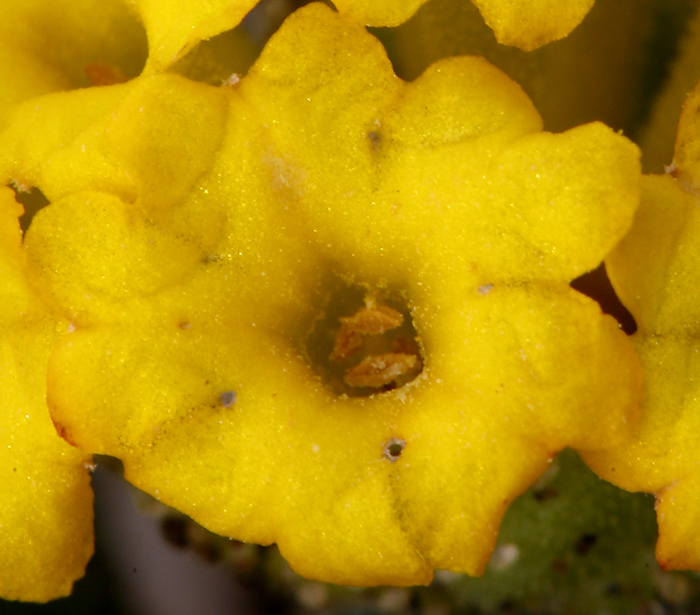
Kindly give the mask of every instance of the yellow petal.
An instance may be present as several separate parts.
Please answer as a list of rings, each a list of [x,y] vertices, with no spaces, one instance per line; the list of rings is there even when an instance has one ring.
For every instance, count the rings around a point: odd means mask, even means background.
[[[26,245],[37,255],[32,265],[41,269],[53,269],[57,277],[64,279],[67,283],[60,291],[62,301],[66,307],[65,313],[75,325],[90,323],[98,315],[103,320],[110,320],[130,310],[145,310],[144,300],[163,289],[178,283],[189,275],[206,255],[201,248],[166,233],[140,217],[134,216],[132,208],[116,197],[107,193],[85,192],[72,195],[56,202],[51,231],[71,240],[59,249],[54,245],[41,243],[45,216],[43,210],[37,213],[32,223],[34,230]],[[77,266],[83,271],[78,285],[71,283],[72,277],[71,270]],[[109,240],[102,235],[105,228],[112,229]],[[159,267],[153,267],[153,261],[159,262]],[[54,300],[47,292],[47,299]]]
[[[18,102],[53,91],[72,89],[91,85],[85,69],[95,64],[116,67],[128,78],[139,74],[145,61],[146,43],[142,27],[119,0],[96,1],[92,0],[29,0],[17,3],[10,0],[1,0],[0,5],[0,81],[0,128],[5,124],[10,108]]]
[[[261,50],[263,41],[259,41],[248,28],[242,24],[232,30],[227,31],[209,40],[203,41],[169,68],[169,72],[174,72],[197,81],[201,81],[214,85],[228,84],[230,88],[237,83],[241,75],[245,74],[258,56]]]
[[[659,538],[656,548],[657,559],[662,568],[666,570],[698,570],[700,566],[700,539],[697,532],[697,524],[700,517],[700,498],[698,498],[698,475],[692,475],[684,478],[658,494],[656,508],[659,531]]]
[[[694,269],[694,264],[700,256],[700,247],[692,238],[699,230],[692,214],[697,201],[670,176],[645,176],[643,182],[644,189],[641,204],[635,216],[632,232],[622,240],[607,262],[610,277],[622,301],[632,313],[640,330],[647,334],[663,334],[688,328],[697,313],[697,288]]]
[[[611,280],[622,300],[632,313],[638,325],[633,341],[645,371],[641,414],[630,441],[617,448],[585,455],[586,460],[602,477],[628,490],[650,492],[656,494],[659,531],[656,556],[663,568],[700,569],[700,548],[694,529],[700,521],[698,453],[700,426],[700,409],[697,380],[700,373],[700,345],[698,324],[700,299],[698,263],[700,259],[700,210],[697,196],[686,191],[680,182],[668,175],[644,177],[641,204],[630,232],[606,261]],[[695,146],[687,143],[686,152]]]
[[[572,129],[559,135],[543,134],[534,135],[503,155],[499,162],[496,183],[500,190],[499,208],[511,214],[505,224],[537,253],[540,270],[533,273],[533,277],[559,276],[572,278],[592,269],[606,256],[631,225],[631,213],[635,211],[640,198],[639,173],[639,155],[636,147],[599,122]],[[523,203],[521,211],[517,203]]]
[[[42,602],[70,593],[73,582],[82,576],[93,549],[92,494],[89,474],[86,468],[89,456],[70,446],[55,433],[46,404],[46,370],[49,354],[54,345],[68,331],[68,323],[47,314],[26,284],[21,258],[21,235],[17,221],[18,207],[10,190],[4,187],[0,192],[0,290],[2,321],[0,329],[0,389],[4,392],[0,410],[0,557],[3,562],[3,572],[0,576],[0,596],[6,599]]]
[[[649,39],[667,32],[680,31],[684,20],[678,8],[668,4],[641,3],[637,0],[622,0],[598,2],[578,27],[565,39],[528,53],[499,44],[474,5],[466,0],[432,0],[421,8],[412,19],[398,27],[381,33],[398,75],[412,81],[430,64],[441,58],[458,55],[479,55],[494,63],[522,86],[541,114],[548,130],[559,132],[593,120],[599,120],[630,135],[636,130],[648,102],[641,93],[651,64],[659,60],[658,50],[649,46]],[[558,2],[555,10],[568,10],[572,3]],[[672,126],[674,136],[677,122],[677,114]]]
[[[479,574],[487,561],[504,508],[546,469],[550,457],[563,447],[606,448],[623,439],[635,417],[639,370],[626,338],[593,302],[570,290],[569,279],[596,262],[627,229],[635,207],[639,174],[636,147],[597,124],[563,135],[542,135],[539,117],[518,86],[479,58],[445,60],[412,85],[397,80],[380,45],[364,29],[319,4],[297,11],[275,36],[254,68],[237,88],[212,88],[171,75],[144,77],[111,90],[111,102],[98,93],[57,95],[22,107],[4,140],[6,154],[0,154],[0,176],[33,178],[53,202],[34,218],[25,245],[44,292],[83,327],[60,343],[50,359],[49,397],[54,419],[80,448],[122,457],[129,480],[217,532],[251,542],[276,543],[294,568],[308,577],[355,585],[428,583],[435,568]],[[423,372],[407,384],[371,394],[338,393],[329,362],[341,316],[356,314],[364,302],[399,310],[406,327]],[[434,501],[446,494],[449,502],[435,511]],[[532,219],[545,220],[541,231],[532,230]],[[92,119],[76,116],[84,103]]]
[[[236,26],[255,5],[257,0],[211,0],[192,2],[185,0],[129,0],[131,4],[142,19],[148,35],[149,54],[146,72],[150,73],[163,70],[181,58],[198,42],[212,37]]]
[[[485,21],[494,32],[499,43],[518,47],[529,52],[545,44],[565,37],[580,23],[594,4],[594,0],[574,0],[567,2],[551,0],[472,0],[481,13]],[[362,23],[373,26],[396,26],[409,19],[426,0],[337,0],[335,4],[341,12]]]
[[[134,200],[133,182],[130,177],[99,151],[95,151],[95,143],[104,139],[104,130],[92,135],[88,130],[111,112],[133,85],[126,84],[107,88],[92,88],[74,91],[69,98],[62,93],[46,96],[18,107],[11,123],[0,138],[0,166],[4,182],[26,187],[42,185],[45,196],[51,201],[78,189],[90,190],[94,186],[121,195],[125,200]]]
[[[290,199],[302,193],[322,227],[336,230],[330,240],[335,246],[359,236],[377,259],[385,242],[408,240],[413,246],[426,231],[448,237],[467,227],[472,231],[459,237],[467,253],[479,258],[485,284],[515,268],[520,276],[571,278],[595,267],[626,230],[639,198],[637,147],[602,125],[589,125],[562,135],[536,135],[542,121],[520,88],[499,71],[477,57],[438,62],[400,93],[398,80],[386,78],[388,66],[369,39],[357,52],[363,63],[357,64],[355,56],[342,55],[340,42],[349,30],[339,30],[337,42],[328,34],[316,34],[318,49],[336,49],[336,63],[347,71],[330,74],[323,64],[322,52],[308,60],[293,53],[304,40],[309,47],[314,39],[310,22],[301,23],[293,15],[288,21],[287,37],[265,50],[241,88],[244,97],[264,110],[279,162],[285,166]],[[351,191],[327,169],[340,169],[355,179]],[[324,202],[345,204],[354,215],[340,216],[336,208],[320,206]],[[371,89],[358,83],[355,76],[375,75]],[[429,202],[435,213],[427,222],[421,214]],[[294,73],[303,71],[305,78],[289,88]],[[377,228],[369,235],[367,221],[372,218]],[[530,133],[532,137],[513,145],[514,140]],[[525,252],[538,258],[522,259]],[[490,249],[497,242],[502,250]],[[300,150],[301,141],[310,146]]]
[[[565,2],[553,0],[473,0],[474,4],[478,7],[487,24],[493,29],[499,43],[518,47],[527,51],[535,49],[549,42],[564,38],[580,23],[594,4],[594,0],[572,0]]]

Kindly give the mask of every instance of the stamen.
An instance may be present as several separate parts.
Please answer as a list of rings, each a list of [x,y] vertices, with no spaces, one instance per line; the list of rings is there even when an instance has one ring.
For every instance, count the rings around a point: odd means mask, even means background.
[[[400,312],[389,307],[376,303],[372,300],[367,300],[367,306],[357,311],[353,316],[340,318],[341,326],[333,351],[330,356],[331,361],[342,361],[351,356],[363,346],[363,335],[380,335],[391,329],[400,327],[403,322],[403,317]]]
[[[389,294],[384,288],[373,292],[364,287],[340,285],[329,297],[310,332],[304,349],[312,365],[328,387],[338,394],[353,397],[381,394],[403,386],[418,376],[422,369],[421,347],[409,311],[402,296]]]
[[[420,364],[418,357],[409,354],[389,353],[377,356],[367,356],[356,366],[348,370],[344,379],[347,384],[354,387],[367,387],[378,388],[388,385],[408,373],[418,368]]]

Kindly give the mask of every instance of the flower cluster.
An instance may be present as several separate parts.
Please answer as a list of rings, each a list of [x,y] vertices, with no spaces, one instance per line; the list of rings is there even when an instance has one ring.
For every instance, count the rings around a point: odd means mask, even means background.
[[[395,25],[407,20],[422,2],[337,1],[338,12],[315,3],[292,12],[244,77],[235,74],[218,86],[171,68],[202,41],[234,27],[255,3],[135,0],[130,13],[119,1],[31,1],[19,8],[0,2],[0,78],[11,84],[0,100],[0,287],[2,294],[2,380],[0,552],[15,572],[0,577],[0,596],[40,602],[68,592],[90,557],[92,537],[88,464],[93,453],[121,458],[128,481],[217,533],[258,544],[276,543],[293,568],[306,577],[350,585],[429,583],[436,569],[480,575],[489,560],[504,511],[569,446],[602,476],[626,489],[652,491],[660,496],[659,560],[668,567],[700,568],[700,545],[691,533],[698,514],[695,433],[696,323],[695,213],[698,174],[697,93],[686,108],[671,174],[642,179],[637,146],[599,121],[549,134],[529,98],[513,80],[480,57],[440,59],[409,84],[396,76],[384,48],[362,25]],[[474,0],[499,41],[529,50],[569,34],[594,2]],[[570,282],[607,259],[613,284],[640,328],[631,341],[597,303],[572,289]],[[18,194],[39,190],[47,199],[22,238]]]

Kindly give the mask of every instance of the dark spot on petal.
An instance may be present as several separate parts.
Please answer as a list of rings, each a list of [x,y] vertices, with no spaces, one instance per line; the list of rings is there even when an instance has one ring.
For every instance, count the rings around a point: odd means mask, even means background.
[[[222,406],[227,408],[233,406],[237,399],[236,393],[232,391],[226,391],[221,393],[219,397],[219,401]]]
[[[371,143],[372,151],[376,152],[381,145],[382,139],[381,133],[376,129],[368,131],[367,135]]]
[[[384,444],[383,450],[383,454],[384,458],[392,462],[396,461],[401,455],[406,445],[405,440],[398,438],[392,438]]]

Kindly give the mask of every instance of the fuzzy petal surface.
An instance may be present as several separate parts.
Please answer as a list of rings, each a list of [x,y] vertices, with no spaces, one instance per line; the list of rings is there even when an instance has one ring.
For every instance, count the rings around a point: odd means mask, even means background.
[[[631,231],[606,261],[611,279],[623,302],[633,314],[639,328],[632,341],[645,369],[641,417],[629,442],[616,449],[586,456],[587,463],[603,477],[628,490],[650,492],[656,494],[659,531],[657,557],[662,567],[669,569],[700,569],[700,549],[695,530],[700,519],[698,436],[700,429],[700,404],[698,400],[700,365],[699,291],[700,221],[697,196],[685,191],[680,182],[667,175],[645,177],[642,201]]]
[[[650,492],[656,494],[659,535],[656,552],[661,566],[668,569],[700,569],[700,545],[695,530],[700,519],[700,499],[697,486],[700,479],[700,458],[698,454],[700,423],[700,405],[698,401],[700,369],[700,276],[700,213],[697,193],[700,134],[697,118],[700,87],[688,96],[679,124],[674,161],[666,176],[645,176],[641,204],[630,232],[606,261],[612,282],[623,302],[633,314],[638,326],[633,342],[645,369],[641,416],[631,441],[617,449],[589,456],[588,461],[601,476],[626,489]]]
[[[596,265],[630,225],[639,195],[639,166],[636,146],[601,125],[592,124],[561,135],[542,134],[540,117],[517,85],[479,58],[460,58],[439,63],[411,85],[396,78],[380,44],[356,24],[320,5],[310,5],[290,17],[237,88],[214,88],[171,75],[144,76],[124,86],[50,97],[24,108],[0,140],[0,176],[36,184],[53,202],[34,217],[25,244],[43,294],[79,327],[52,353],[48,395],[54,419],[68,439],[84,450],[119,456],[131,482],[219,533],[264,545],[275,541],[294,569],[308,577],[353,585],[428,583],[435,568],[480,574],[487,563],[505,507],[546,469],[552,456],[567,445],[584,451],[609,447],[625,439],[636,418],[640,371],[628,341],[611,318],[569,287],[570,279]],[[339,316],[350,316],[375,299],[399,310],[411,322],[422,372],[408,383],[364,396],[338,392],[323,363],[331,353]]]
[[[44,602],[70,593],[74,581],[83,575],[93,549],[92,491],[86,464],[90,457],[69,445],[56,434],[46,403],[46,370],[51,349],[68,330],[68,322],[48,315],[28,285],[21,255],[21,234],[17,218],[23,209],[15,201],[11,190],[2,187],[0,195],[0,312],[3,321],[0,330],[0,388],[3,392],[0,410],[0,555],[4,569],[0,577],[0,596],[5,599]]]

